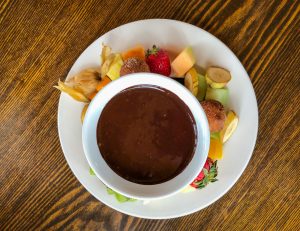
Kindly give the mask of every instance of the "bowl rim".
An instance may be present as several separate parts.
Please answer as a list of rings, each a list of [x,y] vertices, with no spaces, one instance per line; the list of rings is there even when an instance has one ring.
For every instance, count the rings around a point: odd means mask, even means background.
[[[96,176],[108,187],[117,192],[127,197],[142,200],[160,199],[171,196],[180,191],[192,182],[197,176],[203,167],[207,158],[209,149],[210,137],[209,127],[205,113],[199,102],[192,94],[192,93],[181,84],[168,77],[152,73],[134,73],[122,77],[111,82],[96,95],[90,104],[86,113],[82,129],[82,138],[84,154],[90,166],[94,171]],[[102,111],[107,102],[114,96],[123,90],[138,85],[152,85],[169,90],[179,97],[187,106],[190,110],[194,118],[195,122],[197,137],[195,148],[195,152],[190,162],[183,171],[173,178],[163,183],[151,185],[144,185],[131,182],[123,178],[114,172],[107,164],[103,158],[98,147],[96,135],[97,124]]]

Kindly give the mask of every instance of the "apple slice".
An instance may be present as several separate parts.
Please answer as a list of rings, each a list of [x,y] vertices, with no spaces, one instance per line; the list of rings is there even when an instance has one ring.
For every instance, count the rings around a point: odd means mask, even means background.
[[[179,54],[171,64],[171,66],[177,78],[178,77],[184,77],[184,76],[188,70],[192,68],[196,61],[193,52],[192,47],[188,46]]]
[[[223,88],[231,79],[231,77],[230,72],[225,69],[217,67],[209,67],[207,70],[206,75],[206,79],[208,84],[213,88]]]
[[[210,99],[218,101],[225,107],[229,106],[228,105],[229,97],[229,92],[228,88],[215,88],[207,87],[207,89],[205,99]]]
[[[190,91],[194,96],[197,96],[198,92],[198,74],[195,68],[191,68],[186,74],[184,80],[184,84]]]
[[[237,127],[238,123],[238,118],[234,111],[231,110],[227,113],[225,122],[224,127],[221,131],[220,133],[221,141],[224,143],[229,139]]]

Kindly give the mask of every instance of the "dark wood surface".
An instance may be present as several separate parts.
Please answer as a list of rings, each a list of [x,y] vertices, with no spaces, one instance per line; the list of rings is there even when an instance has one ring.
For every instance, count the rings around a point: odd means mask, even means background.
[[[300,102],[300,1],[202,1],[162,0],[145,1],[122,0],[86,1],[57,1],[0,0],[0,170],[0,230],[127,230],[300,230],[300,183],[298,174],[300,169]],[[198,26],[217,36],[235,52],[249,74],[255,90],[259,107],[259,131],[256,147],[251,160],[243,175],[228,193],[215,203],[203,210],[181,218],[166,220],[150,220],[135,218],[119,213],[97,201],[77,180],[68,167],[61,149],[57,131],[57,111],[59,92],[52,87],[60,77],[64,79],[75,60],[90,43],[106,32],[124,23],[147,18],[167,18],[181,20]]]

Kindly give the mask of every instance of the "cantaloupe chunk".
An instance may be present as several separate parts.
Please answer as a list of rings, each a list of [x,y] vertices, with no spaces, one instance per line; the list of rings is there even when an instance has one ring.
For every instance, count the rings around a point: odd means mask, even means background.
[[[218,139],[211,138],[210,141],[210,146],[208,156],[209,157],[214,160],[219,160],[223,158],[223,146],[222,142]]]
[[[196,61],[193,52],[192,47],[188,46],[190,47],[186,47],[175,59],[172,63],[171,66],[177,78],[178,77],[184,77],[185,73],[191,68],[192,68]]]
[[[97,92],[96,90],[95,92],[94,92],[87,97],[91,100],[96,96]]]
[[[108,77],[106,76],[102,78],[102,79],[99,83],[96,88],[97,91],[99,91],[109,83],[111,82],[111,79]]]
[[[145,60],[145,50],[143,46],[139,45],[136,46],[126,51],[121,54],[124,61],[128,59],[129,58],[134,58],[132,57],[143,59],[141,60]]]

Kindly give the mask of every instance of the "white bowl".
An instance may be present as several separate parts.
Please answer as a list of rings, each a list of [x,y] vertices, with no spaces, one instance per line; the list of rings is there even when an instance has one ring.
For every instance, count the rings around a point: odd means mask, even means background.
[[[180,191],[194,180],[202,169],[207,158],[209,148],[210,136],[207,119],[203,110],[200,104],[194,96],[183,86],[170,78],[155,74],[145,73],[136,73],[118,79],[109,84],[97,94],[90,104],[86,113],[83,126],[82,138],[84,151],[86,157],[90,165],[99,179],[106,185],[117,192],[131,198],[147,200],[163,198],[174,194]],[[175,177],[170,180],[163,183],[152,185],[144,185],[131,182],[119,176],[109,167],[103,158],[98,148],[96,134],[97,126],[100,115],[104,107],[109,100],[121,91],[127,88],[138,85],[144,85],[146,84],[161,87],[175,93],[189,108],[195,120],[196,126],[197,138],[195,152],[191,161],[183,171]]]

